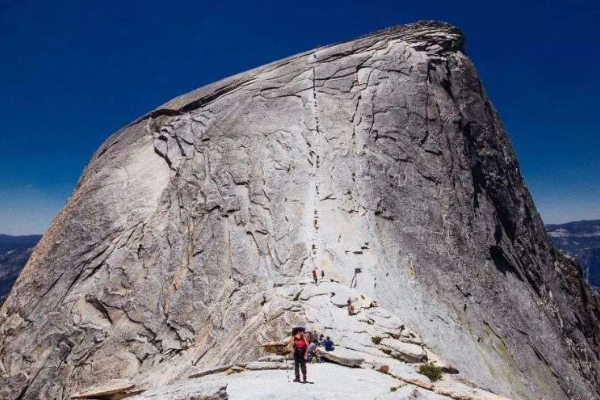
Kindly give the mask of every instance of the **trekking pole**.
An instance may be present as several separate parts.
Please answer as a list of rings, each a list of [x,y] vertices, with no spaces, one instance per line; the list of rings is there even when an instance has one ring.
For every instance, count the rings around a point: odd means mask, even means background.
[[[284,357],[286,373],[287,377],[287,382],[290,383],[289,370],[287,367],[287,363],[288,359],[287,353]]]

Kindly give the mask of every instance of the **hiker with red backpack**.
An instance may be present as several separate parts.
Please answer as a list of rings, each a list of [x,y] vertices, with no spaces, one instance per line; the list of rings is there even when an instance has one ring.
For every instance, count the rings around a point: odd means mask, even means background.
[[[292,347],[294,362],[295,377],[294,382],[308,383],[307,378],[307,369],[306,365],[308,356],[308,346],[309,344],[305,334],[305,328],[296,327],[298,328],[293,328],[291,340],[290,340]],[[303,376],[303,381],[300,381],[300,370]]]

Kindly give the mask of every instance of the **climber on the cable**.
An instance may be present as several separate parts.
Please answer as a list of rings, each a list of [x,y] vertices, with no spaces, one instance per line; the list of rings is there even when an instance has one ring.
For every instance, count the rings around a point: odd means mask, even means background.
[[[353,304],[351,299],[348,299],[347,303],[347,307],[348,315],[351,316],[358,314],[358,312]]]

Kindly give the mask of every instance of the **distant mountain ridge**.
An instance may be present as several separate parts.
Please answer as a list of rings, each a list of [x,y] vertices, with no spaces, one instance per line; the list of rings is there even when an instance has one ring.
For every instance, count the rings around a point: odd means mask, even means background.
[[[586,221],[576,221],[563,224],[547,224],[547,230],[549,235],[556,248],[563,251],[576,258],[580,263],[584,277],[590,284],[596,288],[600,288],[600,220],[588,220]]]
[[[0,234],[0,307],[9,293],[20,272],[27,262],[33,250],[42,236],[39,235],[15,236]]]

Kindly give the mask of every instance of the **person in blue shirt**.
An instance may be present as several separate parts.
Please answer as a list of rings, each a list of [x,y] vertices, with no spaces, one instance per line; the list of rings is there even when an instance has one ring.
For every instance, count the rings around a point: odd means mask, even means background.
[[[324,342],[325,350],[328,351],[333,351],[334,349],[334,343],[328,336]]]

